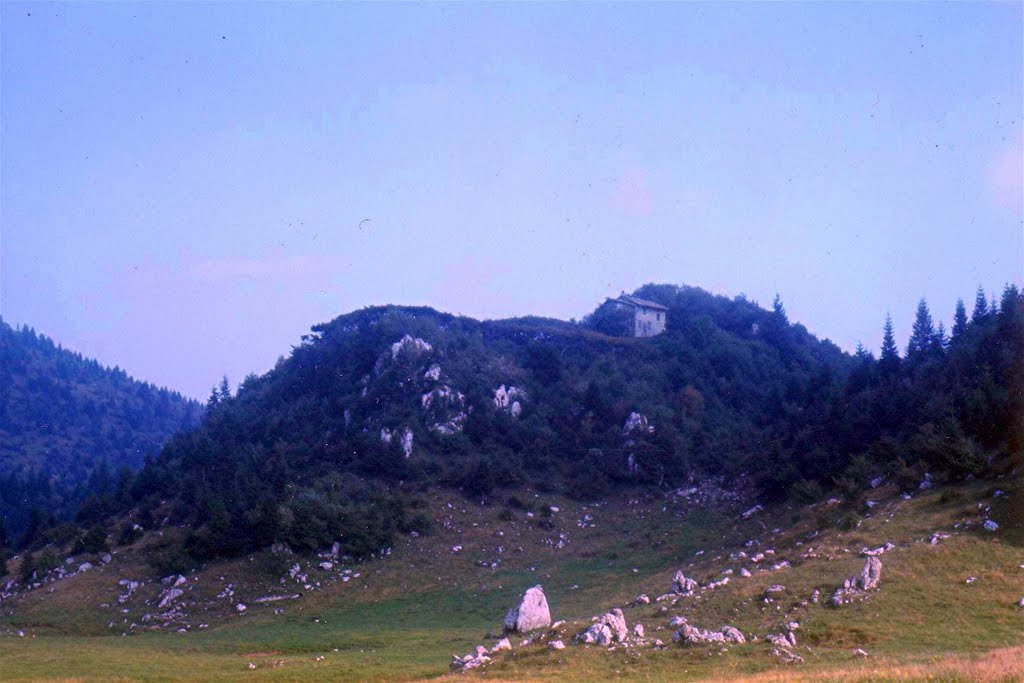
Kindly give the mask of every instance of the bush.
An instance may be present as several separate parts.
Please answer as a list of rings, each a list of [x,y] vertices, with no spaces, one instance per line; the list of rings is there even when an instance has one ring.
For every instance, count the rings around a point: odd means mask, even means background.
[[[792,490],[792,496],[795,502],[804,504],[808,504],[820,501],[824,498],[824,490],[820,483],[816,481],[811,481],[804,479],[793,485]]]
[[[836,522],[836,527],[842,531],[852,531],[858,528],[862,522],[862,518],[857,513],[850,512],[840,517]]]
[[[94,526],[86,533],[78,538],[73,548],[72,552],[77,553],[81,552],[90,554],[95,553],[105,552],[109,549],[106,531],[100,526]]]

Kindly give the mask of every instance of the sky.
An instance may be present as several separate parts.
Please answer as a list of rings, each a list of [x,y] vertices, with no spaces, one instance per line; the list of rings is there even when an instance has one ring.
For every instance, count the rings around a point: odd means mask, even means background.
[[[371,304],[416,304],[485,319],[526,314],[580,319],[606,297],[651,282],[695,285],[729,297],[742,293],[767,307],[779,292],[792,319],[850,351],[859,341],[877,350],[886,311],[905,344],[917,301],[926,296],[936,318],[949,322],[956,300],[1024,281],[1024,24],[1021,3],[635,3],[401,4],[3,3],[0,7],[0,314],[9,324],[28,324],[69,348],[200,399],[225,373],[232,382],[269,369],[312,325]]]

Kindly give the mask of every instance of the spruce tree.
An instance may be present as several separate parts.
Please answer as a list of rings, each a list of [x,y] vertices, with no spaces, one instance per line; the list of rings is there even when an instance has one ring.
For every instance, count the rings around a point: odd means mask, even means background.
[[[918,305],[910,339],[907,348],[907,359],[924,357],[932,347],[935,331],[932,319],[926,301],[922,298]]]
[[[957,339],[966,332],[968,325],[968,320],[964,303],[962,299],[958,299],[957,302],[954,317],[954,323],[952,329],[952,337],[955,341]]]
[[[940,321],[937,327],[936,332],[933,338],[931,348],[936,354],[940,354],[944,352],[948,349],[950,340],[945,330],[944,323]]]
[[[892,376],[898,373],[900,366],[900,359],[895,340],[892,319],[890,314],[887,314],[884,325],[884,331],[879,362],[879,366],[881,371],[884,376]]]
[[[783,322],[788,322],[787,315],[783,304],[780,295],[776,292],[772,305],[774,314],[779,317],[780,317]]]
[[[980,284],[977,290],[976,297],[971,319],[971,323],[978,323],[984,320],[988,314],[988,305],[986,295]]]
[[[219,391],[220,396],[220,400],[223,401],[231,398],[231,392],[229,383],[228,378],[224,375],[221,381]]]

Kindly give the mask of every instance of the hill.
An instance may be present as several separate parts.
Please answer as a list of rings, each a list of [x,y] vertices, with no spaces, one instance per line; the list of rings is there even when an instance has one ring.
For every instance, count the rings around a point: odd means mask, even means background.
[[[0,518],[11,535],[20,535],[29,523],[32,510],[56,521],[71,516],[88,495],[115,491],[119,468],[140,469],[146,455],[156,455],[170,435],[197,425],[202,407],[174,392],[132,379],[120,368],[108,368],[57,345],[50,339],[27,327],[13,328],[0,319]],[[37,527],[47,520],[36,518]]]
[[[580,325],[540,320],[478,321],[420,308],[390,306],[361,310],[317,326],[268,374],[243,380],[236,395],[213,404],[198,430],[175,437],[133,482],[131,507],[144,521],[159,518],[189,529],[175,561],[181,566],[281,543],[308,553],[338,540],[349,555],[366,556],[392,543],[396,533],[423,530],[432,522],[416,508],[438,486],[477,499],[527,487],[593,501],[625,486],[664,490],[711,476],[721,476],[730,488],[756,491],[763,502],[817,500],[829,490],[847,494],[866,488],[875,471],[911,482],[927,472],[941,481],[980,476],[1008,454],[1019,454],[1024,367],[1024,305],[1017,289],[1007,288],[1000,308],[978,310],[949,337],[933,326],[924,301],[906,357],[901,359],[889,335],[881,359],[862,351],[854,358],[789,321],[778,299],[770,312],[742,298],[730,300],[690,287],[648,285],[635,294],[668,307],[668,331],[651,339],[612,337]]]

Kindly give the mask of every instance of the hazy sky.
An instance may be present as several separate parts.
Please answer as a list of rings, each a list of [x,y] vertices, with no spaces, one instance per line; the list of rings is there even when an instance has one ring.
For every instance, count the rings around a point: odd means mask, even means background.
[[[1024,272],[1022,137],[1024,58],[1021,3],[779,4],[202,4],[2,4],[0,312],[10,324],[30,324],[68,347],[200,398],[224,372],[233,380],[268,369],[313,324],[373,303],[425,304],[479,318],[532,314],[579,318],[607,296],[650,282],[688,283],[731,296],[742,292],[766,305],[780,291],[791,317],[850,350],[858,340],[877,350],[885,311],[891,311],[904,344],[917,298],[926,295],[938,317],[949,320],[957,296],[970,300],[978,283],[997,291]]]

